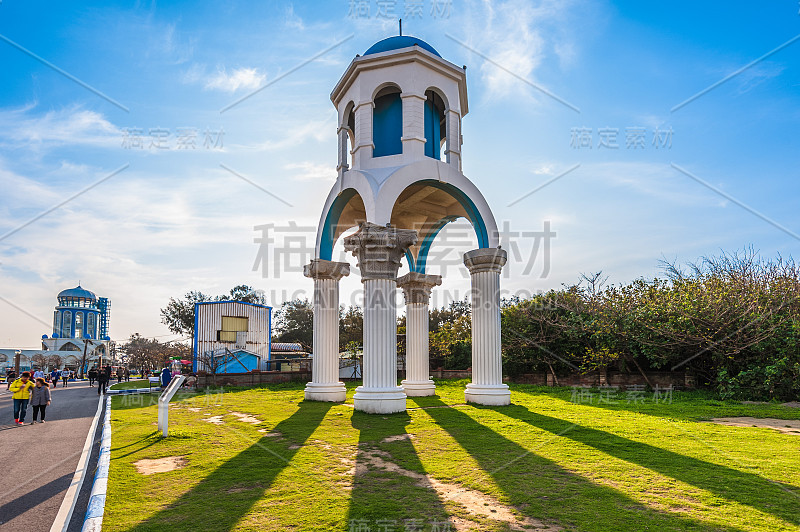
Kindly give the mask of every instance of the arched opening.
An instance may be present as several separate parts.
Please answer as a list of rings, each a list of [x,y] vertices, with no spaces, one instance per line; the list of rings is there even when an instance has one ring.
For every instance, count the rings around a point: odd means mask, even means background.
[[[70,342],[65,344],[58,350],[61,351],[80,351],[79,347],[73,343]]]
[[[425,147],[425,156],[439,160],[443,160],[444,148],[447,139],[446,122],[446,105],[444,99],[435,91],[430,89],[425,92],[426,100],[424,104],[424,129],[426,142]]]
[[[96,333],[96,316],[94,312],[89,312],[87,316],[87,326],[86,328],[87,332],[87,336],[92,338],[96,338],[97,334]]]
[[[64,311],[63,315],[62,334],[62,338],[70,338],[72,333],[72,316],[71,311]]]
[[[84,328],[84,324],[83,320],[84,312],[75,312],[75,333],[74,337],[79,339],[83,337]]]
[[[355,146],[356,140],[356,129],[355,120],[354,103],[350,102],[346,107],[343,119],[343,126],[345,129],[345,135],[342,135],[341,142],[343,142],[342,151],[343,163],[346,168],[350,168],[352,165],[352,152]]]
[[[373,119],[373,157],[402,154],[402,133],[403,127],[401,90],[395,86],[388,86],[379,91],[374,98]]]
[[[479,248],[489,247],[489,237],[486,223],[472,200],[461,190],[450,184],[435,180],[421,180],[407,187],[399,196],[394,205],[390,222],[397,227],[417,230],[419,237],[417,244],[410,249],[406,255],[411,270],[420,273],[425,273],[427,260],[432,243],[441,230],[449,223],[459,218],[465,218],[471,223],[476,235]]]
[[[365,206],[362,198],[355,189],[349,188],[342,191],[330,206],[323,226],[320,241],[319,259],[332,260],[333,250],[334,245],[340,236],[349,229],[356,226],[367,219]]]

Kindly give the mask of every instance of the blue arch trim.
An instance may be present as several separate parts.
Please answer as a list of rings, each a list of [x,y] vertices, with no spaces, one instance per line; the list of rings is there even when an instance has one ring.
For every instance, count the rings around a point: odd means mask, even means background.
[[[413,256],[409,250],[406,250],[405,255],[408,264],[409,270],[410,272],[416,271],[415,266],[415,261]]]
[[[440,231],[449,223],[458,217],[450,216],[440,219],[425,237],[421,243],[420,248],[415,266],[413,270],[419,273],[425,273],[427,257],[433,242]]]
[[[325,260],[332,260],[332,249],[335,242],[335,230],[344,209],[347,204],[357,193],[355,189],[345,189],[337,197],[332,204],[328,212],[323,228],[320,244],[320,251],[319,258]]]
[[[435,180],[423,180],[414,183],[433,187],[444,191],[454,197],[465,210],[468,219],[472,225],[476,233],[479,248],[489,248],[489,237],[485,222],[479,212],[477,208],[470,198],[462,191],[453,185]],[[425,273],[427,257],[431,246],[436,236],[446,224],[454,220],[457,217],[445,217],[438,222],[434,227],[426,236],[421,244],[414,269],[417,273]]]

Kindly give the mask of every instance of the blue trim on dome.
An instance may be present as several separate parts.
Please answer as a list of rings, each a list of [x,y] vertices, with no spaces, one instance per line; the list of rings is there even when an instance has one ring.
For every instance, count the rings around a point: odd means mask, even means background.
[[[442,57],[433,47],[424,41],[415,37],[407,36],[394,36],[382,40],[372,45],[363,55],[368,55],[415,46],[416,45],[430,52],[439,57]]]

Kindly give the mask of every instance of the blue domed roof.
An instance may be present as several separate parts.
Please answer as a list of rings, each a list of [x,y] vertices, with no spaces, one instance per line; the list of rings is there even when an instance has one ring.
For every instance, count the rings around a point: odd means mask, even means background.
[[[83,288],[79,284],[76,288],[68,289],[64,290],[58,294],[58,298],[66,297],[79,298],[85,298],[93,300],[97,299],[96,295],[92,292]]]
[[[430,45],[424,41],[418,38],[410,36],[393,36],[380,41],[371,46],[363,55],[367,55],[394,50],[415,46],[418,46],[440,57],[442,56]]]

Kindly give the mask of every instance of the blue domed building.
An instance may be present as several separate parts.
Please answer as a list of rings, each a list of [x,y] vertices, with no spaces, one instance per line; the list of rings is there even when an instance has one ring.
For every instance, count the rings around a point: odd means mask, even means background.
[[[67,354],[63,356],[72,360],[73,356],[80,358],[86,348],[88,366],[93,365],[99,356],[106,356],[109,352],[110,299],[99,297],[93,292],[79,285],[62,291],[57,296],[58,305],[55,307],[52,333],[48,338],[46,334],[42,339],[43,345],[47,351],[73,352],[80,352],[80,356]]]
[[[110,313],[110,300],[79,286],[61,291],[57,296],[57,305],[54,312],[52,333],[41,335],[42,349],[30,349],[0,348],[0,376],[14,366],[18,356],[20,370],[53,369],[66,369],[79,371],[84,353],[86,354],[84,371],[99,363],[115,363],[109,357],[114,355],[112,348],[114,344],[109,335]]]

